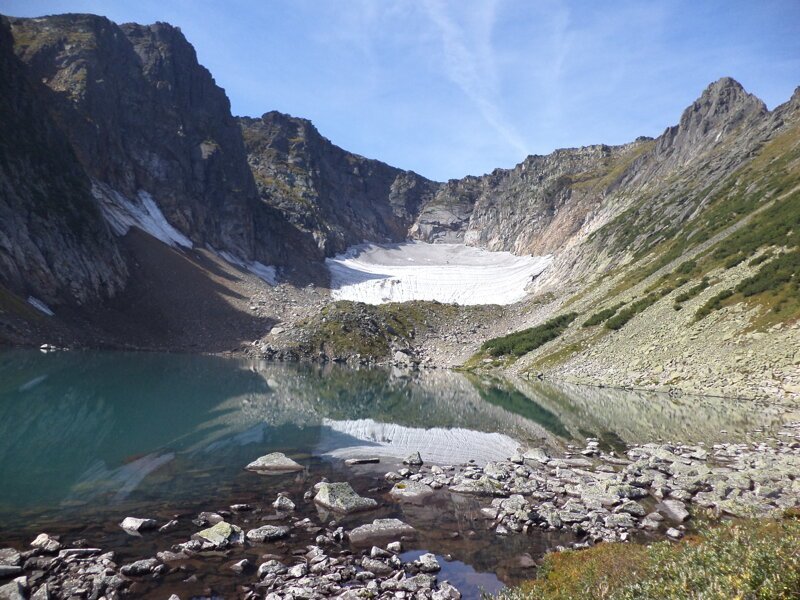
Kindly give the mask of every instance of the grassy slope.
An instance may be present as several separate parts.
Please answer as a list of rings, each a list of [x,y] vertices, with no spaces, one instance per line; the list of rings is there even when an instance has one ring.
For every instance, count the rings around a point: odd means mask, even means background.
[[[590,346],[608,330],[621,330],[632,319],[658,302],[670,302],[676,311],[683,309],[686,302],[719,281],[719,273],[745,263],[756,269],[735,285],[720,291],[696,311],[694,318],[698,320],[723,307],[742,302],[759,309],[759,315],[750,326],[755,329],[764,329],[778,323],[792,322],[800,318],[800,127],[794,127],[764,145],[756,157],[727,178],[707,202],[704,209],[689,222],[660,236],[640,229],[636,234],[646,242],[636,251],[634,261],[603,276],[606,291],[599,300],[589,301],[584,290],[566,301],[563,310],[577,312],[578,316],[566,336],[541,348],[532,364],[533,369],[548,368],[567,361]],[[633,228],[629,211],[604,228],[612,243],[632,243],[615,235],[618,231]],[[483,349],[465,365],[468,369],[488,364],[486,348],[503,343],[511,336],[485,342]],[[494,361],[490,366],[507,366],[521,355],[512,351],[505,361]],[[604,234],[602,228],[594,236],[601,239]],[[650,226],[656,228],[659,222],[654,219]],[[650,239],[659,240],[648,245]],[[675,290],[680,291],[666,299]]]
[[[536,579],[500,594],[501,600],[630,600],[702,598],[708,600],[726,600],[737,598],[780,600],[800,597],[800,522],[795,515],[788,515],[785,519],[777,521],[756,520],[718,525],[677,544],[665,541],[648,546],[631,543],[602,544],[588,549],[547,555]]]

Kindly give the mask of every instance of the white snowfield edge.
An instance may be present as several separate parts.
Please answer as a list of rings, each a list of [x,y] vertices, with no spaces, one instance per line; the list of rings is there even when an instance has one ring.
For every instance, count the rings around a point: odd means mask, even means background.
[[[356,301],[372,304],[425,300],[464,305],[495,304],[507,305],[520,301],[526,296],[526,288],[534,278],[543,272],[552,261],[552,256],[517,256],[507,252],[492,252],[484,249],[457,244],[431,244],[420,241],[388,245],[368,244],[354,246],[344,253],[325,261],[331,275],[331,292],[334,299]]]
[[[133,201],[104,183],[92,181],[92,193],[97,201],[106,220],[114,232],[119,236],[125,236],[131,227],[136,227],[172,247],[179,246],[190,249],[194,247],[192,241],[169,223],[151,195],[146,190],[138,190],[137,201]],[[209,250],[232,265],[250,272],[272,286],[277,284],[277,269],[273,266],[268,266],[256,261],[249,261],[240,258],[227,251],[217,251],[209,247]]]

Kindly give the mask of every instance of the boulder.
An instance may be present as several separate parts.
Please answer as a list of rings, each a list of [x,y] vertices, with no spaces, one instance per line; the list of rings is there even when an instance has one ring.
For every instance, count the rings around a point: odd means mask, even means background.
[[[249,470],[264,473],[286,473],[304,470],[304,467],[284,454],[279,452],[275,452],[260,457],[246,466],[246,469]]]
[[[242,530],[238,526],[222,521],[209,528],[203,530],[193,535],[191,539],[210,544],[218,549],[233,544],[241,544],[243,540]]]
[[[337,483],[321,483],[313,500],[319,505],[333,511],[348,514],[355,512],[372,509],[377,507],[377,503],[374,499],[361,497],[353,490],[349,483],[343,482]]]
[[[27,577],[21,576],[4,585],[0,586],[0,599],[5,600],[26,600],[27,596],[28,586]]]
[[[389,493],[392,498],[398,501],[418,504],[420,504],[435,492],[429,485],[416,481],[409,480],[396,483]]]
[[[431,573],[440,571],[441,567],[433,553],[425,553],[412,563],[413,565],[423,573]]]
[[[296,506],[294,502],[289,498],[283,495],[279,495],[272,505],[276,510],[283,512],[290,512],[295,510]]]
[[[126,576],[141,576],[151,574],[159,565],[158,559],[153,558],[140,560],[120,567],[120,572]]]
[[[61,549],[61,545],[59,541],[51,537],[47,533],[42,533],[31,543],[31,547],[38,548],[47,553],[54,553]]]
[[[120,524],[121,528],[128,532],[138,532],[144,530],[155,529],[159,524],[153,519],[144,518],[126,517]]]
[[[423,466],[423,461],[419,452],[414,452],[403,460],[403,463],[412,466]]]
[[[246,537],[249,542],[256,543],[261,543],[274,541],[288,536],[290,531],[289,527],[281,526],[266,525],[264,526],[250,530],[246,533]]]
[[[413,536],[416,531],[413,527],[397,519],[391,518],[389,519],[376,519],[372,523],[363,525],[355,528],[347,533],[351,543],[358,545],[365,545],[374,543],[378,541],[390,539],[395,539],[405,536]]]
[[[659,506],[659,509],[669,518],[675,521],[680,522],[686,521],[690,516],[685,504],[679,500],[671,499],[664,499]]]

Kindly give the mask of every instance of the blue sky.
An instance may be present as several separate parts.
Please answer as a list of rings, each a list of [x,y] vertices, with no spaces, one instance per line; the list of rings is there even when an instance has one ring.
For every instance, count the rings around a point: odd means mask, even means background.
[[[787,100],[800,82],[800,0],[619,2],[523,0],[448,1],[376,0],[138,0],[132,3],[95,0],[0,0],[0,12],[19,17],[67,12],[93,12],[120,22],[166,21],[179,26],[231,100],[234,114],[256,116],[272,109],[311,119],[325,136],[345,149],[441,180],[513,166],[529,154],[545,154],[557,148],[600,143],[625,143],[640,135],[659,135],[712,81],[729,74],[772,107]]]

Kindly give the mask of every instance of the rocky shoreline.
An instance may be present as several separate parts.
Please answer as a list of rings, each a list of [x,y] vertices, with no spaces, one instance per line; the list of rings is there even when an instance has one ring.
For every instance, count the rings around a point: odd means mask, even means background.
[[[605,447],[590,437],[584,447],[570,446],[560,457],[539,448],[522,448],[507,460],[484,464],[428,465],[417,452],[407,458],[403,467],[386,473],[381,483],[362,496],[346,482],[317,481],[300,499],[283,494],[263,506],[232,504],[228,510],[201,513],[191,520],[196,532],[187,540],[165,547],[167,534],[178,526],[177,519],[162,523],[154,519],[129,517],[118,525],[131,535],[150,536],[158,550],[129,563],[83,539],[65,539],[42,533],[25,549],[0,549],[0,599],[15,599],[140,597],[155,592],[164,577],[182,573],[185,585],[196,581],[191,563],[223,558],[225,569],[237,576],[236,596],[246,598],[404,598],[459,599],[462,591],[437,575],[442,566],[436,556],[426,551],[409,559],[403,546],[413,547],[417,531],[413,525],[395,518],[373,518],[369,513],[387,502],[424,505],[439,493],[478,498],[484,527],[498,536],[532,536],[539,532],[563,532],[573,541],[550,549],[583,548],[596,543],[680,539],[692,526],[692,520],[737,517],[771,517],[800,504],[800,422],[785,424],[773,437],[754,443],[722,443],[713,445],[647,444],[630,447],[623,455]],[[304,469],[303,465],[277,452],[254,461],[247,468],[262,473],[287,473]],[[298,516],[297,502],[317,505],[319,519]],[[377,459],[365,457],[348,461],[350,469]],[[245,547],[260,553],[257,561],[242,554]],[[354,515],[358,518],[341,525],[341,518]]]

